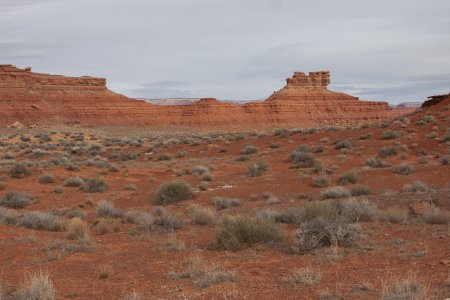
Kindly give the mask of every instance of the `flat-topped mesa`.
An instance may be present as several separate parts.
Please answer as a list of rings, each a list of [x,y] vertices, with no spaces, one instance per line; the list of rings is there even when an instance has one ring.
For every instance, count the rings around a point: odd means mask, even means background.
[[[298,87],[305,88],[326,88],[330,82],[330,71],[318,71],[316,72],[311,72],[307,75],[302,72],[294,72],[294,75],[286,80],[287,82],[286,88],[294,88]]]
[[[87,76],[75,77],[69,77],[58,75],[54,75],[31,72],[31,67],[21,69],[9,64],[7,65],[0,65],[0,87],[9,87],[7,88],[21,87],[25,85],[37,88],[45,86],[46,88],[63,86],[75,88],[80,87],[99,90],[106,90],[106,79]]]

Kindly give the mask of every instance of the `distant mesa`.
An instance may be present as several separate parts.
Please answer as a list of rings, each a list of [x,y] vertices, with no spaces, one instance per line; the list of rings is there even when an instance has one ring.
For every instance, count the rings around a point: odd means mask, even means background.
[[[386,102],[363,101],[344,93],[329,91],[330,75],[329,71],[311,72],[307,75],[301,72],[296,72],[286,80],[286,86],[273,94],[266,100],[241,103],[230,101],[219,101],[213,98],[194,99],[188,100],[180,98],[165,101],[166,105],[161,105],[163,101],[157,101],[133,99],[113,92],[106,88],[106,79],[86,76],[74,77],[36,73],[29,68],[21,69],[11,65],[0,65],[0,126],[18,122],[25,125],[38,124],[64,124],[128,126],[170,126],[203,128],[213,130],[256,129],[280,127],[342,126],[386,120],[415,109],[410,107],[390,109]]]

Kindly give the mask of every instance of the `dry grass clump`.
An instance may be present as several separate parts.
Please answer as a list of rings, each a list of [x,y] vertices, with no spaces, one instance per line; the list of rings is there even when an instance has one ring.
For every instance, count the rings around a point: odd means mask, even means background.
[[[341,221],[337,221],[329,220],[319,217],[303,223],[296,232],[295,237],[295,245],[298,250],[302,252],[312,250],[317,248],[333,246],[338,246],[349,247],[355,245],[356,242],[363,237],[362,229],[359,224],[351,224]]]
[[[270,220],[258,218],[254,218],[249,216],[225,216],[221,221],[215,236],[216,244],[219,249],[224,249],[234,251],[244,248],[249,247],[254,243],[261,243],[278,242],[282,240],[283,235],[276,224]]]
[[[86,178],[88,179],[84,179],[84,181],[80,188],[83,191],[89,193],[103,192],[107,190],[108,188],[106,181],[100,178]]]
[[[336,186],[337,187],[333,187],[329,188],[321,193],[322,198],[327,199],[333,199],[346,198],[350,196],[352,194],[348,190],[342,187]]]
[[[371,192],[370,188],[369,188],[365,186],[358,185],[358,186],[353,187],[351,191],[351,195],[354,196],[358,196],[369,195]]]
[[[214,211],[208,208],[205,208],[194,204],[189,207],[188,206],[187,213],[190,217],[192,221],[192,223],[199,225],[209,225],[214,223],[215,215]]]
[[[386,140],[396,139],[403,136],[404,134],[404,132],[402,131],[388,131],[384,132],[381,138],[381,139]]]
[[[17,299],[22,300],[52,300],[56,299],[56,291],[54,286],[50,278],[49,273],[42,271],[37,272],[29,274],[24,286],[17,292]]]
[[[87,223],[81,219],[76,217],[70,220],[67,225],[67,229],[66,238],[73,240],[88,240],[92,239],[90,237]]]
[[[189,184],[183,181],[172,181],[172,182],[161,185],[157,192],[154,199],[154,203],[160,205],[165,205],[174,203],[187,200],[191,198],[193,194],[191,188]]]
[[[141,300],[142,298],[141,294],[138,293],[138,292],[132,291],[134,292],[130,292],[126,293],[122,299],[123,300]]]
[[[194,176],[199,176],[204,174],[205,173],[209,172],[211,170],[206,166],[196,166],[192,169],[191,174]]]
[[[245,145],[242,150],[242,153],[247,155],[256,153],[257,152],[257,148],[254,146],[250,144],[246,145]]]
[[[0,206],[17,209],[25,207],[31,203],[33,198],[28,194],[20,192],[14,191],[12,191],[7,193],[2,197],[0,199]]]
[[[443,211],[437,207],[433,206],[429,206],[425,211],[422,217],[423,217],[424,222],[430,224],[449,224],[450,222],[450,212],[448,211]]]
[[[77,176],[73,176],[75,177],[70,177],[65,180],[63,184],[64,186],[71,187],[79,187],[84,184],[84,183],[83,179]]]
[[[0,224],[9,225],[14,225],[17,223],[19,216],[20,218],[20,213],[13,209],[9,209],[1,207],[0,208]]]
[[[309,153],[304,152],[304,150],[299,151],[299,149],[298,149],[289,154],[289,158],[290,162],[296,167],[301,168],[309,168],[313,167],[316,162],[316,161],[313,155]]]
[[[214,197],[212,200],[212,201],[215,206],[217,210],[221,210],[226,209],[232,207],[240,206],[242,203],[243,202],[239,199],[222,197]]]
[[[366,222],[374,220],[377,216],[378,210],[377,206],[371,203],[367,200],[356,200],[352,198],[342,200],[336,200],[335,204],[340,215],[350,222]]]
[[[167,277],[174,280],[183,279],[194,279],[197,286],[201,288],[205,288],[215,284],[221,283],[227,281],[233,282],[237,280],[237,276],[233,273],[215,264],[209,265],[199,256],[194,256],[183,263],[186,267],[185,271],[178,273],[169,273]]]
[[[403,192],[409,192],[414,193],[419,192],[423,192],[427,190],[428,190],[428,185],[420,181],[415,181],[411,183],[409,183],[404,185],[402,189]]]
[[[416,275],[410,274],[403,278],[391,278],[382,283],[381,300],[418,300],[429,299],[428,286],[424,284],[418,279]]]
[[[390,167],[390,164],[384,161],[383,161],[377,157],[372,157],[374,158],[369,158],[365,163],[365,165],[374,168],[385,168]]]
[[[396,148],[392,147],[385,146],[381,148],[380,148],[378,152],[378,154],[379,156],[384,158],[389,156],[393,156],[397,155],[397,151]]]
[[[162,207],[158,207],[154,209],[153,214],[154,219],[153,220],[153,224],[168,230],[178,229],[182,227],[183,222],[175,215],[169,212],[169,211]]]
[[[321,280],[321,276],[320,272],[316,271],[310,267],[305,267],[307,268],[297,268],[293,270],[290,274],[282,278],[283,281],[289,283],[297,285],[311,285]]]

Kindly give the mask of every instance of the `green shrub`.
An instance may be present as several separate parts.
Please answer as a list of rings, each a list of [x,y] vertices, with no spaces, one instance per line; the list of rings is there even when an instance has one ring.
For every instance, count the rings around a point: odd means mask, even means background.
[[[251,246],[254,243],[261,243],[278,242],[282,240],[283,235],[274,222],[258,218],[254,218],[247,216],[225,216],[221,221],[215,236],[216,244],[218,248],[234,251]]]
[[[160,186],[154,199],[155,204],[161,205],[165,205],[178,202],[187,200],[191,198],[193,194],[191,188],[189,184],[183,181],[172,181],[172,182],[164,184]]]

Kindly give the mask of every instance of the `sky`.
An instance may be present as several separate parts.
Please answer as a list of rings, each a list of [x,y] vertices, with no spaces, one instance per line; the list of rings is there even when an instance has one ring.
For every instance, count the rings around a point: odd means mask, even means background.
[[[212,97],[231,100],[248,100],[265,99],[274,91],[283,87],[287,78],[295,71],[310,71],[329,70],[331,74],[331,90],[346,92],[367,100],[388,101],[393,104],[408,101],[423,101],[428,96],[450,92],[450,0],[444,0],[338,0],[117,0],[0,0],[0,64],[12,64],[22,67],[31,66],[35,72],[74,76],[89,75],[107,78],[108,86],[112,90],[132,97],[153,98],[188,97]]]

